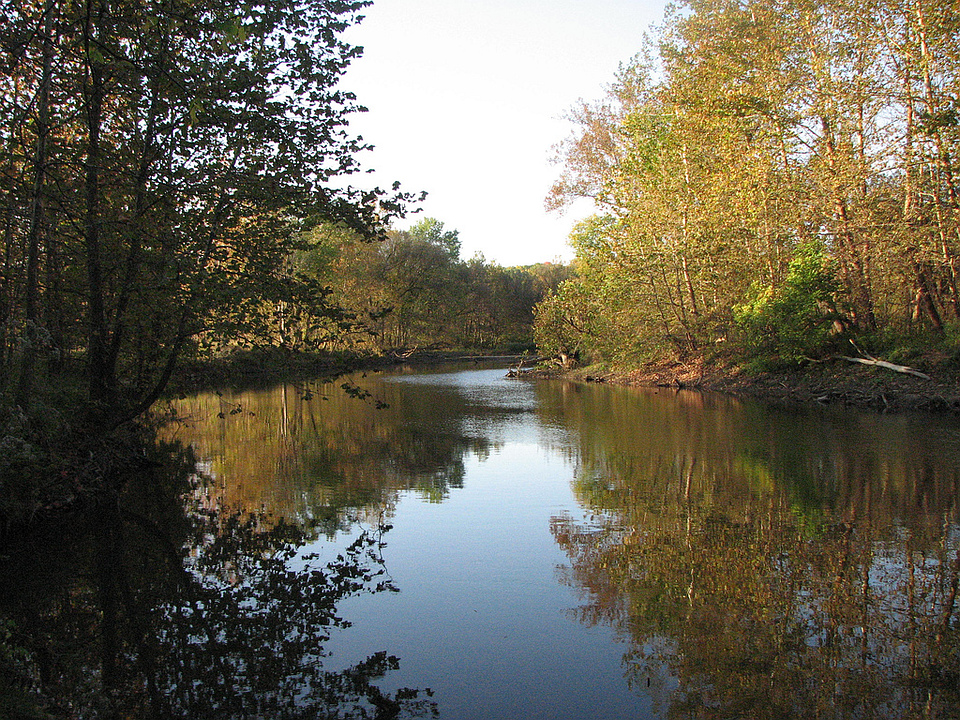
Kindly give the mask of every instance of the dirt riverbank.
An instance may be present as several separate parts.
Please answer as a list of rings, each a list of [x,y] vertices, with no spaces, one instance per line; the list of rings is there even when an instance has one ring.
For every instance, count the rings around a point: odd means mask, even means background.
[[[810,363],[803,368],[766,372],[755,372],[725,361],[706,362],[700,358],[684,362],[669,360],[648,363],[635,369],[616,371],[580,368],[563,372],[551,369],[524,369],[532,376],[564,377],[580,381],[642,386],[698,389],[789,404],[817,403],[869,408],[887,412],[918,411],[960,414],[960,364],[932,356],[911,361],[911,366],[929,375],[929,379],[898,373],[882,367],[859,365],[840,358]],[[181,393],[226,386],[247,387],[294,379],[332,378],[360,370],[381,370],[402,365],[426,366],[449,362],[477,362],[498,361],[508,364],[532,362],[533,358],[507,355],[489,356],[461,353],[419,352],[401,356],[361,357],[349,355],[316,355],[275,352],[238,354],[219,362],[194,365],[181,375],[177,388]]]
[[[707,390],[789,404],[821,403],[867,408],[890,412],[917,411],[960,414],[960,370],[948,362],[929,360],[919,367],[930,379],[900,373],[881,367],[856,364],[840,358],[812,364],[802,368],[761,373],[722,363],[708,363],[700,359],[688,362],[667,361],[653,362],[632,370],[619,372],[601,372],[587,368],[570,371],[567,376],[581,381],[656,387],[672,387]]]

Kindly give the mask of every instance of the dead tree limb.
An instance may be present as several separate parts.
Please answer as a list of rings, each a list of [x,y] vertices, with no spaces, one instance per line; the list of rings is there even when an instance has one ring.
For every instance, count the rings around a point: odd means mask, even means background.
[[[896,364],[874,358],[858,358],[846,356],[839,356],[840,358],[850,362],[879,367],[891,370],[896,372],[910,375],[928,380],[933,379],[928,375],[911,367]]]

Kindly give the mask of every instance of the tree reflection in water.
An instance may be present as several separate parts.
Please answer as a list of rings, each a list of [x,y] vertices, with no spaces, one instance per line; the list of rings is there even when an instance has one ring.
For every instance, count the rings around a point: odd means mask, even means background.
[[[178,437],[191,444],[208,464],[209,474],[219,482],[210,493],[231,504],[269,508],[274,514],[320,522],[327,534],[348,530],[358,516],[374,522],[381,514],[389,517],[400,495],[411,490],[432,502],[441,502],[464,483],[464,456],[490,454],[491,442],[481,435],[464,433],[456,424],[468,412],[460,395],[442,387],[418,386],[415,392],[400,384],[376,382],[374,400],[343,392],[338,383],[315,383],[304,389],[285,384],[268,390],[201,394],[178,403],[177,410],[184,424],[175,430]],[[366,386],[372,382],[356,379]]]
[[[807,418],[766,413],[754,420],[748,407],[725,401],[721,414],[701,398],[688,401],[700,405],[683,420],[657,415],[657,400],[644,400],[645,415],[592,405],[589,397],[577,401],[581,451],[574,490],[594,514],[588,523],[556,516],[551,531],[571,560],[565,582],[581,591],[586,602],[577,612],[582,623],[613,625],[630,644],[623,663],[630,683],[655,694],[668,717],[833,718],[960,717],[960,621],[957,616],[960,539],[956,505],[960,475],[957,459],[905,419],[900,422],[903,443],[885,426],[886,443],[871,444],[871,418]],[[841,435],[861,421],[859,444],[845,445]]]
[[[0,684],[0,706],[21,708],[11,717],[298,718],[387,718],[436,714],[428,692],[404,689],[388,695],[377,688],[376,680],[398,665],[398,659],[382,651],[345,670],[331,673],[323,669],[324,647],[332,632],[350,625],[337,614],[337,603],[352,595],[394,590],[380,558],[381,532],[365,533],[330,563],[298,553],[310,530],[264,517],[205,506],[191,455],[175,446],[157,447],[153,464],[177,468],[173,474],[147,470],[128,477],[120,497],[102,498],[65,530],[62,522],[16,547],[8,547],[2,558],[0,610],[8,631],[0,640],[0,674],[17,680]]]

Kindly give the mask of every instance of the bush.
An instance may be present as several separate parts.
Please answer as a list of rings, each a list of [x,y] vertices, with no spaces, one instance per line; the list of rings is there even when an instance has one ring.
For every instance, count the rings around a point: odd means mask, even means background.
[[[778,360],[783,363],[799,364],[809,358],[822,355],[838,342],[839,336],[835,326],[844,319],[837,309],[840,285],[836,277],[835,264],[824,254],[822,246],[814,242],[799,247],[789,266],[783,285],[779,288],[755,286],[748,301],[733,308],[734,319],[747,355],[755,359]]]
[[[563,355],[576,355],[584,349],[585,341],[591,336],[590,307],[590,298],[579,279],[565,281],[553,292],[537,305],[535,309],[534,334],[536,345],[542,355],[550,356]]]

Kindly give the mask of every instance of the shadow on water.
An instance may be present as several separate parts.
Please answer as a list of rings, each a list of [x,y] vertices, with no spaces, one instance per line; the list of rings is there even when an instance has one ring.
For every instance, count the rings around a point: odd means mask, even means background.
[[[654,694],[667,717],[845,718],[957,717],[960,712],[960,621],[958,617],[960,445],[955,424],[933,418],[819,411],[786,412],[721,397],[581,388],[545,389],[543,403],[579,438],[574,491],[593,515],[579,522],[564,514],[553,518],[551,531],[571,562],[562,581],[579,590],[584,603],[573,613],[582,623],[614,627],[629,645],[623,664],[632,686]]]
[[[304,554],[299,550],[317,531],[255,513],[230,512],[210,500],[191,454],[174,444],[155,444],[148,464],[155,468],[123,479],[121,492],[101,497],[5,546],[0,558],[0,718],[387,718],[432,715],[435,711],[428,692],[406,689],[384,694],[375,682],[398,665],[398,659],[381,651],[343,671],[324,670],[325,644],[333,633],[349,626],[336,612],[339,601],[358,594],[394,591],[381,559],[382,530],[364,533],[332,561]]]

